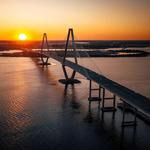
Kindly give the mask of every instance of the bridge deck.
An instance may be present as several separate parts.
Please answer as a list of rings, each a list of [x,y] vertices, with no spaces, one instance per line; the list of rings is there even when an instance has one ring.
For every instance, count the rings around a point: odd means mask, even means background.
[[[149,117],[150,117],[150,99],[143,96],[138,93],[119,84],[107,78],[106,77],[91,70],[78,64],[75,64],[75,63],[68,60],[66,60],[64,65],[69,67],[87,78],[88,79],[94,81],[98,84],[105,88],[119,97],[125,102],[127,103],[138,110],[139,111],[143,113]],[[50,57],[60,62],[61,63],[63,62],[63,58],[62,57],[58,57],[55,53],[50,55],[48,53],[44,53],[45,56]]]

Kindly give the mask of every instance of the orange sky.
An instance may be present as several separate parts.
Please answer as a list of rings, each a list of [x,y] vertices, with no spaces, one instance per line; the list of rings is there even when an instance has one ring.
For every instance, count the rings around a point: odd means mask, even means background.
[[[67,30],[70,27],[74,28],[75,34],[76,39],[91,40],[127,40],[150,40],[150,0],[54,0],[0,0],[0,11],[1,9],[0,18],[0,40],[17,40],[19,33],[26,33],[28,37],[28,40],[40,40],[44,32],[46,32],[51,40],[63,40],[66,38]]]

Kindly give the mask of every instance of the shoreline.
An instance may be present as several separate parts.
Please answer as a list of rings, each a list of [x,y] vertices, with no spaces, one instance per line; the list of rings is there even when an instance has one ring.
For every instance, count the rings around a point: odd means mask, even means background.
[[[72,51],[68,51],[67,53],[67,57],[74,57],[75,54],[78,57],[145,57],[149,55],[150,53],[148,52],[143,51],[139,50],[111,50],[105,51],[95,50],[89,51],[91,50],[79,50],[75,53]],[[15,52],[9,53],[5,52],[0,53],[0,57],[39,57],[41,56],[33,51],[26,50],[26,51],[19,52]],[[63,57],[64,55],[64,51],[58,50],[56,51],[51,51],[48,53],[52,54],[57,53],[58,56]]]

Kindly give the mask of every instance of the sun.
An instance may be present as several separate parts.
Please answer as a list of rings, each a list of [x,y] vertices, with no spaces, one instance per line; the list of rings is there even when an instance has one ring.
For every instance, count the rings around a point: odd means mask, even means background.
[[[23,41],[27,39],[27,35],[24,33],[20,33],[18,37],[20,41],[21,40]]]

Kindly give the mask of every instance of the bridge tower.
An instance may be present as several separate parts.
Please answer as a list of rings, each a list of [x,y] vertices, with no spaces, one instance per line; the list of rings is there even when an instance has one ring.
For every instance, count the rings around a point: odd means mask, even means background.
[[[46,66],[50,65],[50,63],[48,63],[49,57],[50,57],[49,54],[49,50],[50,52],[49,47],[47,36],[47,35],[45,32],[43,35],[41,47],[41,53],[40,51],[41,55],[41,61],[42,61],[41,65]],[[46,53],[47,52],[48,55],[44,55],[44,53]],[[46,51],[45,51],[43,50],[48,50]]]
[[[59,82],[61,82],[63,84],[72,84],[81,83],[79,80],[75,79],[76,72],[77,71],[73,70],[70,77],[69,76],[66,69],[66,65],[65,65],[68,49],[70,48],[69,46],[70,36],[71,38],[71,47],[73,51],[74,60],[75,64],[79,64],[78,63],[77,57],[76,46],[74,38],[74,33],[72,28],[69,28],[68,32],[67,39],[65,47],[65,50],[63,59],[62,66],[65,78],[66,79],[60,79]]]

